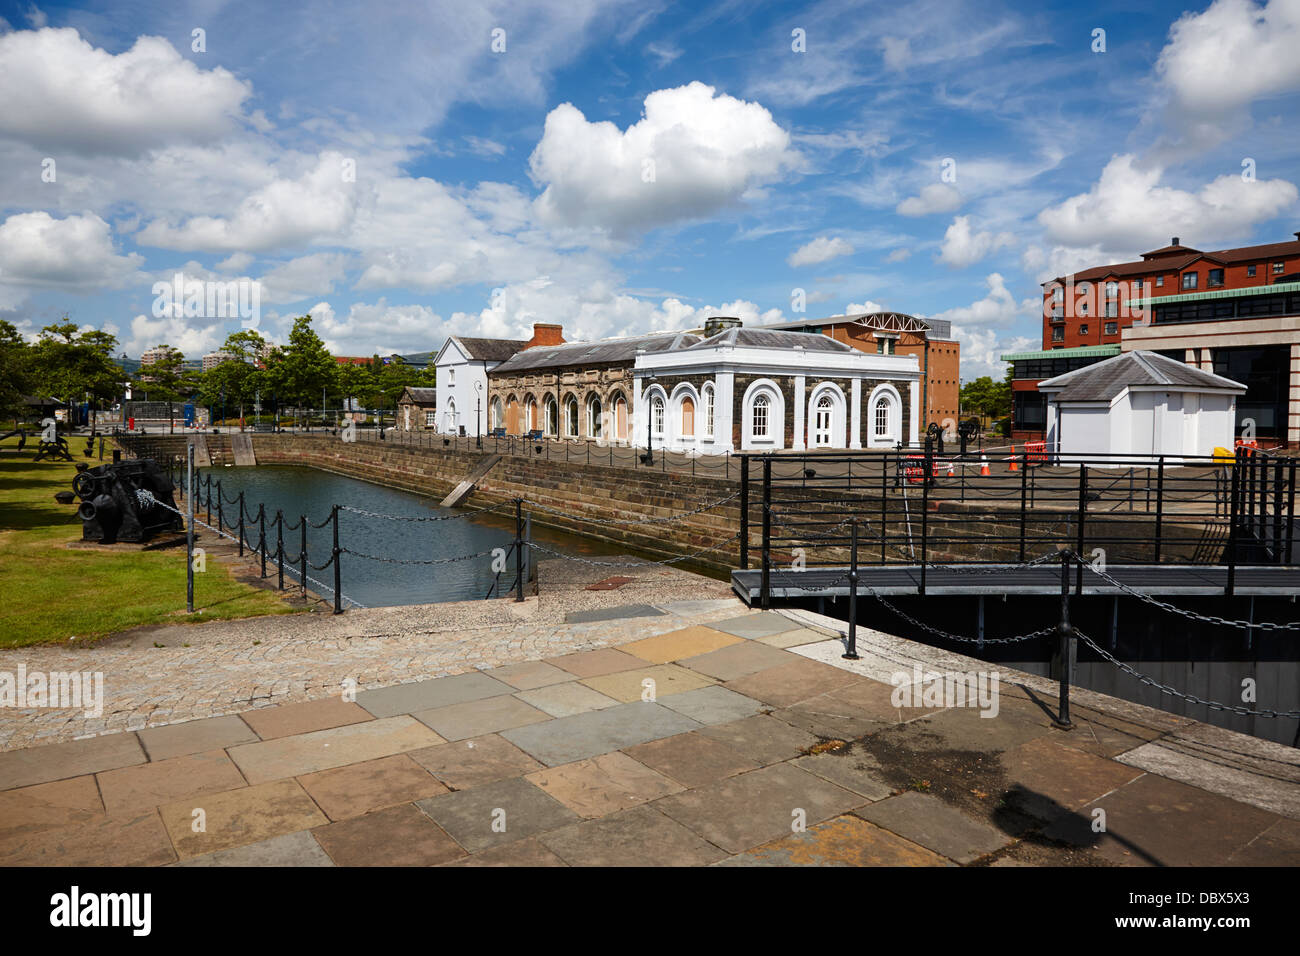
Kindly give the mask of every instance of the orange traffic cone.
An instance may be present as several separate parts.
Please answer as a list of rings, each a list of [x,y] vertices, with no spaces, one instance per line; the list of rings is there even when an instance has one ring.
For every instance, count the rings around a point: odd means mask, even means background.
[[[955,472],[954,469],[954,463],[950,460],[947,467],[947,477],[954,477]]]
[[[1015,472],[1019,471],[1016,458],[1014,446],[1012,446],[1012,453],[1008,460],[1009,462],[1008,470],[1011,472]]]
[[[981,463],[980,476],[988,476],[991,474],[988,462],[986,456],[981,456]]]

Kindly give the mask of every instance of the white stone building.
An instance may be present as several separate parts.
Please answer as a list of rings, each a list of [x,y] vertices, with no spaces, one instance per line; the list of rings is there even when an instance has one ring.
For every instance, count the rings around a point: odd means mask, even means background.
[[[528,341],[453,336],[448,338],[433,360],[436,368],[437,431],[444,434],[464,434],[474,436],[488,433],[489,407],[488,372],[524,348]]]

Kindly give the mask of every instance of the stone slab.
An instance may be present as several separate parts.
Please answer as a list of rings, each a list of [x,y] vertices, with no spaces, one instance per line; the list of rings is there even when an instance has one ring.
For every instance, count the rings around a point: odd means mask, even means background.
[[[872,802],[890,797],[892,789],[886,781],[876,758],[859,746],[850,745],[842,748],[804,756],[792,761],[792,765],[800,769],[814,774],[843,788],[859,794]]]
[[[568,864],[574,866],[629,867],[668,867],[706,865],[722,858],[725,854],[692,831],[650,806],[640,806],[601,818],[561,828],[542,835],[539,840]]]
[[[747,639],[756,639],[797,629],[801,626],[779,614],[771,612],[760,612],[714,623],[710,625],[718,630]]]
[[[244,846],[213,852],[176,863],[177,867],[327,867],[335,865],[309,831],[298,831]]]
[[[348,819],[315,829],[313,835],[334,863],[341,866],[434,866],[460,858],[466,853],[448,834],[413,804],[402,804]]]
[[[780,764],[725,779],[705,787],[662,798],[652,806],[729,853],[737,853],[790,834],[797,819],[795,812],[802,811],[803,822],[809,826],[852,809],[864,802],[862,797],[787,764]]]
[[[760,643],[736,638],[736,644],[679,661],[683,666],[721,681],[732,681],[766,669],[800,660],[785,651]]]
[[[549,849],[535,837],[529,837],[478,852],[443,866],[454,867],[565,867],[569,865]]]
[[[1230,855],[1228,863],[1235,866],[1300,867],[1300,823],[1292,819],[1282,819],[1251,841]]]
[[[702,724],[725,723],[757,714],[765,707],[762,703],[720,686],[712,686],[663,697],[659,703]]]
[[[143,763],[148,759],[135,733],[117,733],[91,738],[0,753],[0,791],[25,787]]]
[[[490,676],[507,683],[519,690],[529,690],[572,680],[572,674],[544,661],[532,661],[508,665],[492,669]]]
[[[643,660],[615,648],[601,648],[596,650],[577,652],[549,659],[547,662],[566,671],[578,678],[594,677],[632,669],[644,664]]]
[[[419,801],[418,806],[435,822],[469,852],[475,852],[538,834],[571,823],[578,819],[575,813],[524,778],[515,778]]]
[[[223,750],[204,752],[103,772],[97,775],[102,797],[108,814],[118,814],[141,810],[206,793],[232,790],[245,786],[245,778]]]
[[[158,811],[151,808],[144,811],[115,816],[103,816],[70,826],[52,827],[40,830],[13,831],[0,842],[0,866],[108,867],[113,866],[156,866],[174,862],[177,857]]]
[[[1300,821],[1300,786],[1285,777],[1285,768],[1272,765],[1266,770],[1258,771],[1247,762],[1212,751],[1202,751],[1205,755],[1183,748],[1176,739],[1145,744],[1115,758],[1122,764],[1179,781]]]
[[[217,851],[251,844],[329,822],[301,786],[295,780],[278,780],[224,793],[202,795],[194,799],[175,802],[159,807],[158,812],[180,859],[186,859]],[[205,830],[196,833],[192,827],[197,819],[195,809],[202,809]]]
[[[986,824],[971,818],[933,796],[909,791],[855,810],[857,815],[906,839],[960,863],[967,863],[986,855],[1012,842],[1012,837]]]
[[[31,833],[52,828],[70,826],[102,818],[105,814],[95,775],[87,774],[82,776],[0,792],[0,849],[8,837],[16,831]]]
[[[174,757],[227,748],[231,746],[260,740],[257,735],[237,714],[190,721],[142,730],[137,733],[151,761],[159,761]]]
[[[650,605],[642,604],[633,604],[613,607],[600,608],[571,612],[565,615],[565,623],[574,624],[623,620],[631,618],[664,616],[665,612]]]
[[[230,748],[229,754],[249,782],[255,784],[314,772],[427,747],[444,742],[440,736],[411,716],[401,715],[285,738],[276,739]]]
[[[600,693],[625,703],[642,700],[646,688],[645,681],[652,681],[654,697],[659,698],[715,684],[713,680],[674,664],[644,665],[633,670],[583,679],[583,683]]]
[[[695,733],[685,733],[625,748],[625,752],[640,762],[668,776],[689,788],[703,786],[723,778],[756,769],[761,766],[720,741]]]
[[[381,718],[407,714],[513,692],[514,687],[480,672],[462,674],[395,685],[374,690],[363,691],[357,695],[357,703],[373,716]]]
[[[619,701],[598,692],[578,681],[570,681],[562,684],[554,684],[531,690],[517,692],[515,696],[526,703],[554,717],[564,717],[617,705]]]
[[[1036,738],[1002,754],[1000,758],[1010,789],[1005,798],[1015,808],[1043,822],[1050,822],[1130,782],[1141,774],[1141,770],[1076,749],[1068,745],[1074,741],[1073,735],[1061,735],[1060,739]]]
[[[730,689],[779,707],[788,707],[801,701],[832,691],[862,679],[853,673],[806,659],[797,659],[788,663],[766,669],[726,683]]]
[[[619,649],[652,663],[668,663],[680,659],[698,656],[734,644],[742,643],[742,639],[733,635],[723,633],[706,626],[693,626],[621,645]]]
[[[332,821],[338,821],[392,806],[447,792],[447,788],[433,777],[429,771],[405,754],[400,754],[300,776],[297,780]]]
[[[372,719],[372,715],[355,703],[345,701],[336,697],[257,709],[245,712],[239,716],[264,740],[338,727]]]
[[[525,778],[583,818],[595,818],[647,802],[684,789],[679,783],[640,763],[623,752],[616,751],[585,760],[536,771]]]
[[[757,642],[770,646],[785,649],[797,647],[809,644],[821,643],[827,640],[828,635],[806,628],[799,629],[757,638]]]
[[[767,715],[758,715],[738,721],[704,727],[699,732],[703,735],[721,742],[746,757],[763,765],[772,764],[792,759],[805,753],[819,741],[815,736]]]
[[[651,740],[697,729],[699,724],[658,704],[639,701],[502,732],[501,736],[548,766],[570,763]]]
[[[717,865],[746,867],[759,866],[873,867],[918,866],[938,867],[955,865],[933,852],[853,815],[844,815],[810,827],[805,832],[793,834],[727,859]]]
[[[431,773],[451,790],[466,790],[511,778],[520,777],[527,773],[541,768],[542,764],[498,735],[493,734],[465,741],[455,742],[409,752],[410,757]]]
[[[413,716],[434,730],[446,740],[453,741],[471,738],[552,719],[550,715],[513,696],[495,696],[478,700],[425,711],[416,712]]]

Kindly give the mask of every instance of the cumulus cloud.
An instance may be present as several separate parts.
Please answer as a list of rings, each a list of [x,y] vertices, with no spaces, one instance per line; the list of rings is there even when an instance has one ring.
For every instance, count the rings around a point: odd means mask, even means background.
[[[1003,232],[995,234],[989,231],[977,231],[972,228],[969,216],[955,217],[942,239],[939,261],[955,268],[962,268],[972,265],[999,249],[1013,244],[1015,238],[1009,233]]]
[[[1041,299],[1025,299],[1018,302],[1007,287],[1003,275],[995,272],[986,277],[987,293],[980,299],[965,306],[955,307],[935,314],[930,318],[945,319],[952,323],[953,335],[961,345],[960,370],[963,379],[989,375],[999,380],[1004,376],[1006,367],[1000,358],[1001,354],[1035,347],[1038,340],[1012,334],[1011,328],[1021,319],[1040,316]]]
[[[129,50],[115,56],[83,40],[75,29],[44,29],[0,34],[0,99],[6,106],[0,113],[0,136],[18,139],[44,150],[63,149],[88,154],[136,155],[179,141],[212,142],[227,134],[239,121],[244,100],[251,95],[251,86],[220,66],[206,71],[185,58],[164,38],[141,36]]]
[[[877,312],[886,311],[886,307],[871,300],[868,300],[862,303],[849,303],[845,308],[843,315],[851,315],[868,314]]]
[[[855,250],[851,244],[842,238],[818,237],[795,250],[787,259],[787,263],[792,267],[797,267],[822,263],[834,258],[852,254]]]
[[[137,254],[119,255],[115,253],[110,226],[93,212],[57,219],[42,211],[11,215],[0,227],[0,283],[34,288],[55,287],[89,292],[105,286],[118,287],[139,268],[144,259]]]
[[[898,214],[911,217],[917,217],[940,213],[946,213],[954,211],[962,205],[962,196],[955,187],[944,183],[932,183],[922,188],[918,196],[906,198],[895,207]]]
[[[1028,299],[1017,302],[1000,273],[994,272],[985,277],[988,291],[984,297],[966,306],[955,307],[938,313],[932,317],[950,320],[955,328],[994,327],[1006,327],[1012,325],[1018,318],[1039,314],[1042,300]]]
[[[790,137],[761,105],[717,93],[714,88],[695,81],[687,86],[660,90],[645,97],[643,118],[623,131],[611,122],[591,122],[569,102],[558,106],[547,116],[543,136],[530,159],[531,176],[544,190],[536,203],[543,220],[557,224],[606,230],[615,235],[625,235],[674,222],[701,218],[740,201],[747,191],[778,178],[785,169],[798,165],[798,155],[790,149]]]
[[[1067,247],[1096,247],[1133,253],[1164,244],[1174,233],[1194,244],[1207,240],[1249,235],[1256,224],[1276,217],[1297,201],[1297,186],[1283,179],[1245,181],[1239,174],[1224,174],[1194,192],[1160,185],[1163,171],[1158,165],[1142,169],[1130,153],[1113,157],[1092,189],[1042,211],[1037,218],[1051,239]]]

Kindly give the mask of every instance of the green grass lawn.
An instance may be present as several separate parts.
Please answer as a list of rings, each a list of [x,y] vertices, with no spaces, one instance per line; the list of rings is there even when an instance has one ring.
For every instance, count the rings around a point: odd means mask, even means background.
[[[54,499],[55,492],[70,489],[75,466],[68,462],[32,462],[36,444],[30,438],[26,448],[18,454],[16,438],[0,442],[0,647],[96,638],[136,626],[236,618],[294,611],[273,593],[235,580],[222,563],[209,559],[206,572],[195,575],[195,614],[186,614],[186,564],[184,548],[152,552],[74,550],[65,545],[81,539],[81,522],[76,516],[76,505],[59,505]],[[77,438],[68,444],[76,457],[85,444]]]

